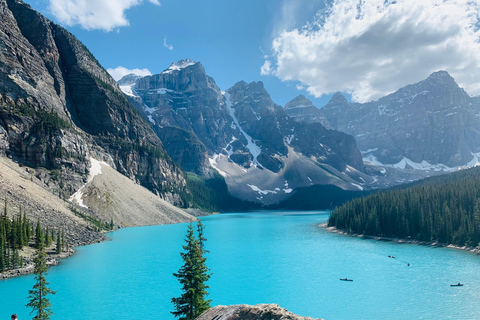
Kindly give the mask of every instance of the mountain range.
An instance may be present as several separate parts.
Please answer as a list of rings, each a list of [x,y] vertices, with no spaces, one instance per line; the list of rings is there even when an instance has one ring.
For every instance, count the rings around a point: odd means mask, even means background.
[[[470,97],[446,71],[439,71],[430,75],[427,79],[405,87],[376,101],[361,104],[348,102],[341,93],[336,93],[322,109],[316,109],[309,100],[302,96],[297,97],[285,106],[286,113],[300,123],[322,123],[324,126],[345,132],[354,136],[362,153],[364,160],[376,164],[395,167],[403,169],[450,171],[462,166],[469,167],[477,163],[480,156],[480,101],[478,97]]]
[[[118,83],[128,99],[149,122],[165,145],[167,152],[185,170],[208,176],[213,168],[226,179],[229,190],[235,197],[270,204],[287,198],[293,189],[318,184],[334,184],[346,189],[358,190],[357,184],[364,182],[360,178],[368,179],[359,150],[353,137],[338,131],[326,129],[320,122],[300,125],[285,113],[284,109],[272,101],[262,82],[247,83],[240,81],[223,93],[213,79],[207,75],[201,63],[186,59],[172,64],[162,73],[150,76],[140,77],[131,74],[120,79]]]

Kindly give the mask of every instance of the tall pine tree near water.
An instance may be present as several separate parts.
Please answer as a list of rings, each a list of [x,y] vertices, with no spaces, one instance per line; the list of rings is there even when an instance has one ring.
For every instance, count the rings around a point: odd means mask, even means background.
[[[179,279],[178,280],[182,286],[182,295],[177,298],[171,298],[174,305],[175,311],[171,312],[173,315],[181,320],[193,320],[210,308],[210,300],[205,299],[208,294],[207,290],[209,287],[206,283],[211,276],[207,267],[204,246],[203,227],[200,221],[198,225],[199,239],[195,236],[193,224],[191,222],[187,230],[187,233],[183,247],[184,252],[180,253],[184,264],[177,273],[172,274]]]
[[[46,279],[47,271],[45,245],[42,232],[40,234],[37,245],[36,254],[34,259],[35,269],[34,267],[35,283],[32,290],[29,290],[29,296],[30,302],[25,306],[33,309],[29,314],[35,314],[32,320],[49,320],[52,313],[50,300],[47,297],[47,295],[57,293],[48,287],[49,284]]]

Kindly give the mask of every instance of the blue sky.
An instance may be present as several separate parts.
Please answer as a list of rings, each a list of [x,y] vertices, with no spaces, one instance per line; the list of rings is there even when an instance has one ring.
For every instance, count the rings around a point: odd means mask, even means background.
[[[146,69],[153,74],[163,71],[173,62],[186,58],[201,62],[223,91],[240,81],[263,81],[274,102],[282,106],[299,94],[304,94],[318,107],[323,106],[335,91],[341,91],[356,101],[362,102],[377,99],[404,86],[424,79],[434,71],[447,70],[470,95],[480,95],[480,34],[479,30],[480,5],[475,2],[463,0],[367,0],[241,0],[26,0],[32,7],[69,30],[85,44],[105,68],[114,69],[120,66],[129,69]]]

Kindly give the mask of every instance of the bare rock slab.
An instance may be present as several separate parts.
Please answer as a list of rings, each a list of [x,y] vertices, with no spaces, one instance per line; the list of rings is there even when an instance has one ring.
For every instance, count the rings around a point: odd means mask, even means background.
[[[276,304],[260,304],[252,306],[252,305],[241,304],[241,305],[224,306],[220,305],[210,309],[205,312],[195,320],[322,320],[308,317],[303,317],[290,312]]]

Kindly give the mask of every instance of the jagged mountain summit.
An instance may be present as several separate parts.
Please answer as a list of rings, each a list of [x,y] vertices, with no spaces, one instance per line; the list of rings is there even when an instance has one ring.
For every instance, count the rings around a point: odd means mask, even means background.
[[[296,119],[303,122],[310,120],[323,123],[326,127],[333,128],[353,135],[357,141],[365,161],[401,169],[412,169],[428,171],[449,171],[462,166],[474,166],[480,157],[480,99],[468,95],[446,71],[432,73],[427,79],[415,84],[404,87],[395,92],[376,101],[361,104],[348,102],[341,93],[335,94],[327,105],[307,115],[297,115]],[[287,114],[291,114],[291,103],[289,108],[285,108]]]
[[[295,98],[285,105],[285,111],[289,117],[299,122],[308,123],[317,122],[318,114],[318,110],[309,99],[302,95],[300,95]]]
[[[300,125],[289,117],[282,108],[273,102],[261,82],[244,83],[243,80],[224,92],[220,90],[213,79],[207,75],[201,63],[188,60],[182,60],[173,64],[162,73],[137,79],[134,84],[121,86],[127,98],[146,117],[165,145],[166,149],[173,159],[188,171],[203,175],[211,174],[212,167],[223,175],[232,194],[245,199],[271,203],[287,198],[294,187],[331,183],[347,188],[357,189],[362,180],[358,180],[358,176],[363,174],[364,168],[360,153],[353,137],[334,130],[326,130],[319,122],[308,126]],[[118,82],[125,85],[129,80],[124,78]]]

